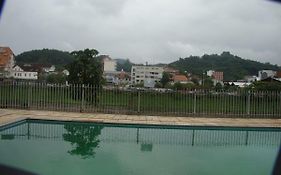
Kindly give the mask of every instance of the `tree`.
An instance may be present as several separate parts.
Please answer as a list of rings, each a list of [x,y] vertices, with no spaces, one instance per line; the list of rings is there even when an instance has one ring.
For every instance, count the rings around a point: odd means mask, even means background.
[[[89,88],[83,89],[84,91],[85,100],[89,101],[94,104],[97,105],[99,101],[98,99],[99,91],[101,90],[100,88],[103,82],[103,79],[102,74],[103,74],[101,62],[96,58],[99,52],[97,50],[93,49],[86,49],[84,50],[74,51],[71,53],[75,58],[74,62],[72,62],[69,66],[69,74],[68,79],[70,84],[78,84],[91,85],[96,87],[94,88]],[[73,92],[73,97],[79,98],[80,99],[83,95],[83,91],[79,90],[77,95],[77,92]]]
[[[48,83],[59,83],[63,84],[61,83],[66,83],[67,79],[67,76],[61,73],[57,73],[59,74],[53,74],[47,75],[46,80]]]
[[[169,83],[170,79],[170,74],[166,72],[163,72],[163,73],[162,77],[160,81],[163,87],[164,87]]]
[[[79,84],[83,84],[99,86],[102,84],[102,66],[101,64],[96,58],[99,52],[97,50],[93,49],[86,49],[84,50],[74,51],[71,53],[75,58],[75,59],[69,66],[69,73],[70,71],[69,77],[69,81],[70,83]]]
[[[164,86],[160,83],[160,82],[156,82],[155,84],[155,88],[160,88]]]
[[[173,85],[173,89],[178,90],[182,90],[184,88],[183,84],[179,83],[181,82],[177,82]]]
[[[281,91],[281,82],[277,81],[268,82],[264,81],[258,81],[254,82],[251,86],[250,84],[249,89],[253,90],[264,91]]]
[[[216,90],[222,90],[223,88],[222,84],[218,82],[217,84],[216,82],[215,89]]]
[[[121,71],[123,68],[123,71],[127,72],[131,72],[131,68],[133,64],[131,63],[129,59],[124,60],[120,59],[118,59],[117,62],[117,66],[116,67],[117,71]]]
[[[210,89],[214,87],[214,83],[212,79],[210,77],[206,77],[205,79],[204,77],[202,84],[204,89],[205,88],[206,89]]]
[[[90,125],[74,124],[67,124],[63,127],[65,128],[67,132],[63,134],[63,139],[66,141],[70,142],[73,148],[72,150],[68,151],[69,154],[74,155],[80,155],[83,159],[90,158],[95,156],[95,150],[99,145],[100,141],[98,137],[101,133],[102,128],[104,127],[99,125],[94,126]]]

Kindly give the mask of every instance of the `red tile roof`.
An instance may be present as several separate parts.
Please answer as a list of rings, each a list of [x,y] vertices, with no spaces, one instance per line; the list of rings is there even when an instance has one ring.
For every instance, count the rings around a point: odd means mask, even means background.
[[[184,81],[188,81],[187,77],[184,75],[174,75],[172,78],[173,81],[175,82],[179,82],[180,80],[180,82]]]

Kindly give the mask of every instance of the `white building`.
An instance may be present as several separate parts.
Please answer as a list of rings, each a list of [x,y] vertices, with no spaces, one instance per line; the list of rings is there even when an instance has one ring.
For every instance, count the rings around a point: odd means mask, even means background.
[[[26,71],[22,69],[22,68],[17,65],[15,66],[14,67],[12,71],[12,77],[16,79],[29,80],[37,80],[38,78],[38,72],[28,71],[28,70]]]
[[[131,71],[131,80],[132,84],[137,84],[147,82],[151,82],[149,83],[150,85],[152,81],[155,82],[155,83],[160,81],[162,77],[163,71],[163,67],[153,66],[132,66]]]
[[[103,69],[104,73],[111,72],[115,72],[116,70],[116,65],[117,65],[116,61],[107,56],[108,57],[103,58]]]
[[[276,75],[276,71],[270,70],[262,70],[258,72],[258,78],[256,79],[261,80],[271,77],[274,77]]]

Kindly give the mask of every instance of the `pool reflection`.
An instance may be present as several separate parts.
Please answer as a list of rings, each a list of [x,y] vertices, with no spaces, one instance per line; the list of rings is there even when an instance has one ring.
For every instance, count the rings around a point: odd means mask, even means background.
[[[100,141],[98,136],[100,135],[103,128],[102,126],[96,126],[73,124],[67,124],[63,126],[66,131],[67,132],[62,134],[64,140],[71,143],[73,149],[68,151],[71,155],[78,155],[82,157],[83,158],[87,158],[94,157],[95,155],[95,150],[99,145]]]

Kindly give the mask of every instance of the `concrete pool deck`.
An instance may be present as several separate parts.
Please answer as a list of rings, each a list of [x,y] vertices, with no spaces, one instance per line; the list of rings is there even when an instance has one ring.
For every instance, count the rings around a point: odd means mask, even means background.
[[[187,126],[224,126],[247,127],[281,127],[281,119],[259,119],[237,118],[221,118],[187,117],[161,116],[154,116],[132,115],[111,114],[89,113],[65,112],[50,111],[28,110],[2,109],[0,109],[0,126],[26,119],[38,119],[47,120],[70,121],[97,122],[100,123],[109,123],[132,124],[143,124],[164,125]]]

